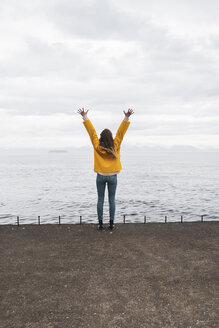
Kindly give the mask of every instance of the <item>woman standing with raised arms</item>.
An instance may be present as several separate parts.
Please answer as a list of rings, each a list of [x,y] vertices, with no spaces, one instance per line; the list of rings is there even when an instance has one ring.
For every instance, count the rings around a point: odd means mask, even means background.
[[[129,109],[127,112],[123,111],[125,116],[117,131],[115,138],[113,138],[112,132],[108,129],[103,130],[100,135],[100,140],[98,137],[96,131],[91,122],[88,118],[87,114],[89,110],[85,111],[84,108],[78,110],[78,113],[82,115],[83,119],[83,123],[90,137],[93,146],[94,152],[94,170],[97,174],[96,178],[97,194],[98,194],[97,211],[99,224],[98,226],[99,230],[103,230],[103,208],[106,182],[108,187],[109,208],[110,220],[109,228],[111,231],[114,227],[115,207],[115,196],[117,184],[117,174],[122,170],[122,166],[120,160],[120,149],[123,138],[130,124],[129,117],[134,113],[132,109]]]

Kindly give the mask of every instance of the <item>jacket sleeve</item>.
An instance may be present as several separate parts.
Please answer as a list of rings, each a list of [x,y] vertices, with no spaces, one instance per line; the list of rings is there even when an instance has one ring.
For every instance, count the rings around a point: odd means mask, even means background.
[[[120,147],[121,143],[126,132],[129,126],[130,122],[131,121],[127,121],[123,120],[118,129],[115,137],[114,141],[117,147]]]
[[[97,147],[99,144],[99,140],[95,129],[90,120],[89,119],[83,122],[83,123],[89,135],[94,148],[98,148]]]

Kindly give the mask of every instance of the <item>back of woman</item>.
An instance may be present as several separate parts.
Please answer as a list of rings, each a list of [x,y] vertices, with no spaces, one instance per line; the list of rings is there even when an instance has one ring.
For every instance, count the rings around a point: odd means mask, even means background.
[[[94,152],[94,170],[97,174],[96,179],[97,192],[98,196],[97,207],[98,220],[99,224],[98,226],[99,230],[103,230],[103,208],[106,183],[108,188],[109,206],[109,213],[110,217],[109,228],[111,231],[114,227],[115,209],[115,198],[117,183],[117,175],[122,169],[120,158],[120,150],[122,141],[127,130],[130,124],[129,117],[134,113],[132,109],[130,109],[126,112],[124,111],[125,116],[118,129],[114,139],[112,133],[109,129],[104,129],[101,133],[99,139],[93,125],[87,116],[88,110],[86,112],[83,108],[78,110],[78,113],[82,115],[83,119],[83,123],[90,137],[93,146]]]

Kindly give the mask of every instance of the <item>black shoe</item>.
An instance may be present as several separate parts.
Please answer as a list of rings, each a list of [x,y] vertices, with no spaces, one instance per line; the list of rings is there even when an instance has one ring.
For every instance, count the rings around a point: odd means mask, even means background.
[[[103,221],[101,220],[99,220],[98,229],[99,230],[103,230],[104,229],[103,225]]]
[[[115,221],[111,220],[110,219],[109,230],[113,230],[114,228],[114,222]]]

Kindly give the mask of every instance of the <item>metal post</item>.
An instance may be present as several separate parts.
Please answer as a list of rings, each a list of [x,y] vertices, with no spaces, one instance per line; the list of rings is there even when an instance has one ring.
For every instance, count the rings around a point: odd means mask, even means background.
[[[183,221],[183,216],[181,214],[181,224]]]
[[[146,223],[146,216],[144,216],[144,223]]]
[[[203,215],[201,215],[201,222],[203,222]]]
[[[17,224],[19,227],[19,216],[17,216]]]
[[[125,225],[125,215],[123,215],[124,219],[123,217],[123,222]]]
[[[40,216],[38,216],[38,223],[40,226]]]
[[[80,224],[82,224],[82,216],[80,216]]]
[[[165,224],[167,221],[167,216],[165,216]]]
[[[59,215],[59,226],[61,223],[61,219]]]

